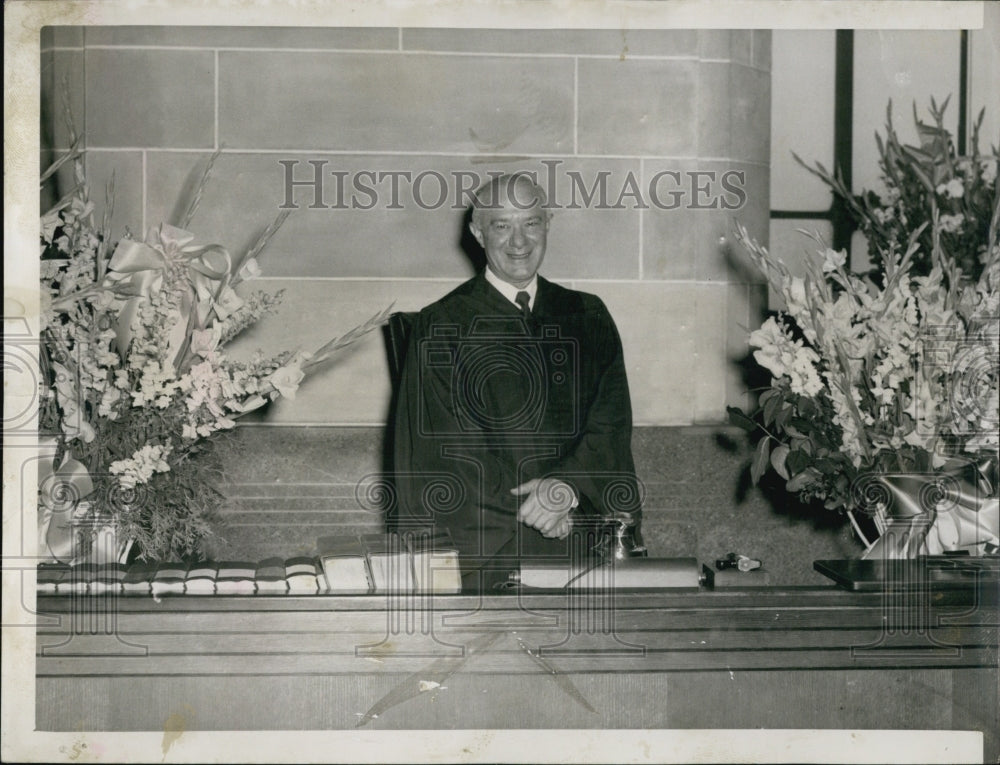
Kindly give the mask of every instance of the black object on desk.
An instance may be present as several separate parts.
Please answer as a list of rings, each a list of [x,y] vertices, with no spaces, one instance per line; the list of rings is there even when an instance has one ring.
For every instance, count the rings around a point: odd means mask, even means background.
[[[814,561],[814,569],[843,587],[852,591],[871,592],[890,590],[918,590],[929,586],[938,589],[968,588],[985,585],[997,586],[1000,582],[1000,556],[973,557],[966,555],[935,555],[906,559],[876,559],[820,560]]]

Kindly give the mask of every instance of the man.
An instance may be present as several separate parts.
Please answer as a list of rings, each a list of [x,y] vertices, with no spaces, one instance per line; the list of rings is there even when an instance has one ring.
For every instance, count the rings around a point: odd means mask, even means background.
[[[597,296],[560,287],[537,275],[545,255],[550,216],[543,191],[524,174],[497,177],[476,192],[470,229],[486,255],[487,269],[421,311],[415,319],[403,369],[395,422],[394,459],[398,501],[392,519],[401,531],[430,525],[448,529],[459,551],[463,572],[492,571],[486,582],[500,579],[524,557],[556,558],[570,555],[570,530],[593,526],[593,518],[625,510],[637,518],[640,511],[631,447],[631,407],[619,334],[606,308]]]

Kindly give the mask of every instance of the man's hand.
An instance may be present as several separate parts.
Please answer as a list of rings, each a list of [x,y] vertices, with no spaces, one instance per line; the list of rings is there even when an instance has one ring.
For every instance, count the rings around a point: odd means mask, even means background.
[[[545,537],[562,539],[568,536],[571,527],[570,510],[577,506],[578,502],[573,488],[565,482],[555,478],[531,479],[512,489],[511,493],[519,496],[527,494],[527,498],[521,505],[518,511],[518,520],[540,531]]]

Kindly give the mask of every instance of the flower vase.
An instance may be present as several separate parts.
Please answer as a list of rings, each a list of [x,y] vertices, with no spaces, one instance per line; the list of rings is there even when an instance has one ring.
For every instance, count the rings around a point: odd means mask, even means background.
[[[995,553],[1000,545],[1000,500],[996,496],[993,462],[987,461],[980,465],[955,461],[938,472],[930,474],[887,474],[876,476],[873,485],[877,490],[872,512],[874,522],[881,534],[874,542],[869,542],[861,535],[867,547],[862,559],[878,558],[895,559],[956,552],[979,556]]]

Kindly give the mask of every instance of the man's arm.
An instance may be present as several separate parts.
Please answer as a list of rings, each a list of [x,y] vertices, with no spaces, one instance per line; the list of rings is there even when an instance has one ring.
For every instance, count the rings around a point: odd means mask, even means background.
[[[626,512],[638,517],[641,512],[641,503],[631,448],[632,424],[631,404],[621,340],[613,320],[603,303],[595,298],[598,318],[592,345],[582,351],[595,353],[594,379],[585,381],[593,386],[589,405],[583,414],[581,432],[566,456],[550,474],[564,479],[575,488],[583,504],[603,515]]]

